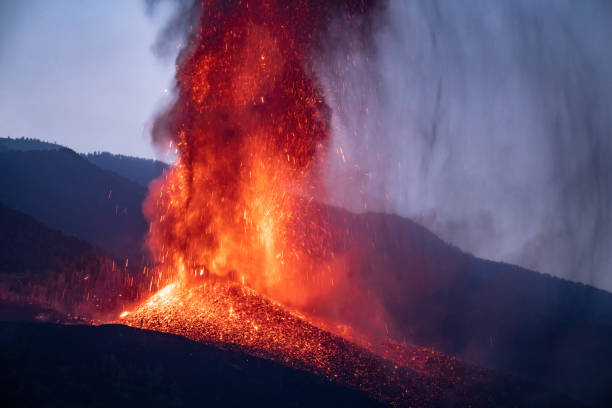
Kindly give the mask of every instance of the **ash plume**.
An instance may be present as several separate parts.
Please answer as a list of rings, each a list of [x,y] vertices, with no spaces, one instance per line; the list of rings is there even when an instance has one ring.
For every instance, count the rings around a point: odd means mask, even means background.
[[[333,139],[331,161],[327,175],[329,183],[337,186],[330,201],[356,211],[379,210],[411,217],[464,250],[486,258],[519,264],[528,268],[612,290],[612,227],[611,201],[612,190],[612,49],[606,45],[612,37],[612,9],[609,2],[485,1],[392,1],[382,17],[386,23],[375,34],[375,55],[354,50],[349,57],[356,63],[342,88],[327,86],[328,98],[343,108],[332,112]],[[326,58],[340,62],[348,57],[331,49]],[[330,64],[321,64],[320,71],[326,73]]]
[[[162,11],[168,11],[170,15],[162,29],[158,34],[153,46],[153,52],[158,56],[162,58],[167,58],[176,54],[177,49],[181,49],[189,40],[188,36],[196,31],[193,30],[199,28],[199,19],[201,12],[202,3],[194,0],[145,0],[145,4],[146,12],[149,16],[153,16],[165,7],[171,9]]]

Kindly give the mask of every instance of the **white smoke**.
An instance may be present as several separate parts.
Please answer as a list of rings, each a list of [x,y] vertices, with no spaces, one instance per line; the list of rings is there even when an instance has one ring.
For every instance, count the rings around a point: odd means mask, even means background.
[[[605,1],[579,1],[496,0],[470,1],[392,0],[377,31],[374,50],[327,55],[334,62],[320,65],[321,78],[339,75],[346,80],[342,87],[328,85],[327,100],[333,111],[332,161],[328,175],[333,202],[355,211],[373,210],[391,212],[415,219],[460,248],[482,257],[514,263],[536,270],[612,290],[612,206],[612,3]],[[350,34],[332,31],[333,41]]]

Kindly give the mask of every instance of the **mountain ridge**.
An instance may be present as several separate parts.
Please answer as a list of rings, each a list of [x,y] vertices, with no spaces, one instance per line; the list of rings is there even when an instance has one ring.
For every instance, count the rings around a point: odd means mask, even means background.
[[[147,194],[145,188],[114,173],[103,170],[86,160],[70,149],[62,148],[57,150],[8,151],[0,152],[0,202],[11,208],[25,212],[50,228],[57,229],[85,240],[110,252],[115,256],[123,258],[131,257],[137,261],[142,255],[142,242],[148,227],[141,210],[141,204]]]

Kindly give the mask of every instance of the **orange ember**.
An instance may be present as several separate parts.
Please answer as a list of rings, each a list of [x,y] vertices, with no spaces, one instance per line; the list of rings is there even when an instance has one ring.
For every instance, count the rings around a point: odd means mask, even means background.
[[[152,186],[150,195],[145,203],[145,212],[150,222],[148,245],[159,266],[158,285],[177,280],[187,284],[212,275],[230,277],[283,301],[298,305],[305,305],[338,283],[329,261],[319,261],[313,253],[326,255],[325,226],[319,226],[320,236],[304,237],[303,229],[313,223],[299,210],[303,203],[325,198],[320,173],[328,140],[330,114],[314,66],[320,55],[328,25],[339,19],[348,27],[358,27],[374,2],[370,0],[316,1],[299,0],[218,1],[202,1],[200,27],[192,31],[188,44],[179,57],[176,76],[177,98],[172,107],[154,125],[154,137],[158,142],[165,140],[175,147],[178,158],[174,167]]]
[[[332,23],[357,32],[367,27],[367,18],[375,0],[316,1],[310,0],[212,1],[202,1],[199,27],[192,29],[188,42],[178,58],[176,81],[177,95],[174,104],[154,124],[154,138],[175,148],[177,162],[154,184],[144,206],[151,225],[147,243],[156,262],[155,278],[148,283],[151,289],[164,287],[132,312],[123,311],[120,321],[134,326],[180,334],[199,341],[221,343],[317,373],[350,386],[360,388],[385,401],[402,401],[416,378],[431,385],[431,394],[438,390],[424,371],[416,373],[415,355],[411,357],[411,370],[398,362],[402,359],[388,360],[316,326],[308,319],[287,310],[314,311],[320,303],[333,304],[326,316],[341,317],[334,299],[342,296],[344,305],[366,304],[368,319],[383,324],[378,305],[368,300],[350,276],[346,255],[335,254],[338,238],[349,231],[339,229],[323,215],[316,202],[326,198],[321,176],[326,160],[330,114],[315,68],[328,44],[324,41]],[[448,377],[450,387],[460,380]]]
[[[177,284],[169,284],[121,321],[135,327],[177,334],[194,340],[227,348],[234,348],[287,365],[313,372],[332,381],[363,391],[378,401],[404,406],[440,406],[449,395],[456,395],[477,405],[495,405],[495,401],[488,401],[489,396],[484,386],[481,392],[469,388],[475,383],[488,384],[491,380],[491,373],[427,349],[388,342],[372,343],[363,341],[361,346],[310,323],[298,313],[292,312],[242,285],[222,279],[211,279],[197,287],[187,288]]]
[[[157,264],[145,286],[158,292],[132,311],[122,311],[119,322],[132,326],[178,334],[194,340],[234,348],[314,373],[347,386],[363,390],[379,401],[405,405],[436,406],[451,393],[467,393],[466,389],[475,381],[484,381],[484,372],[432,351],[358,335],[360,329],[376,333],[387,331],[381,300],[374,298],[352,270],[361,257],[350,252],[367,244],[354,245],[350,238],[351,221],[340,211],[325,209],[316,202],[326,199],[321,174],[326,164],[330,114],[315,67],[329,47],[346,46],[341,42],[329,45],[325,40],[332,23],[344,29],[344,37],[362,41],[375,0],[306,0],[216,1],[202,1],[199,27],[192,28],[188,43],[178,58],[175,102],[154,124],[154,138],[175,148],[177,162],[153,185],[144,206],[151,225],[147,243]],[[340,86],[342,67],[338,67],[335,78],[325,78],[326,84]]]

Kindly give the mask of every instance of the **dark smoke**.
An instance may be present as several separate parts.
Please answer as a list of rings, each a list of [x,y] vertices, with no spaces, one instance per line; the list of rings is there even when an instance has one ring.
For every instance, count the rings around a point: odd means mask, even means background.
[[[329,172],[330,183],[336,185],[334,201],[352,210],[374,209],[397,213],[417,220],[460,248],[484,257],[504,261],[611,290],[612,216],[612,46],[612,9],[610,1],[472,1],[421,1],[392,1],[386,15],[386,24],[375,37],[376,55],[354,51],[350,57],[359,64],[346,77],[347,85],[340,89],[328,88],[329,99],[342,106],[342,111],[334,110],[334,159]],[[331,51],[328,58],[339,61],[347,56]],[[330,64],[321,64],[320,71],[327,71]]]
[[[201,12],[201,2],[193,0],[145,0],[146,13],[150,16],[156,14],[159,10],[166,8],[170,15],[162,29],[158,34],[155,42],[153,46],[153,52],[158,56],[162,58],[167,58],[176,55],[178,50],[183,48],[188,42],[188,36],[197,31],[199,24],[199,19]]]

